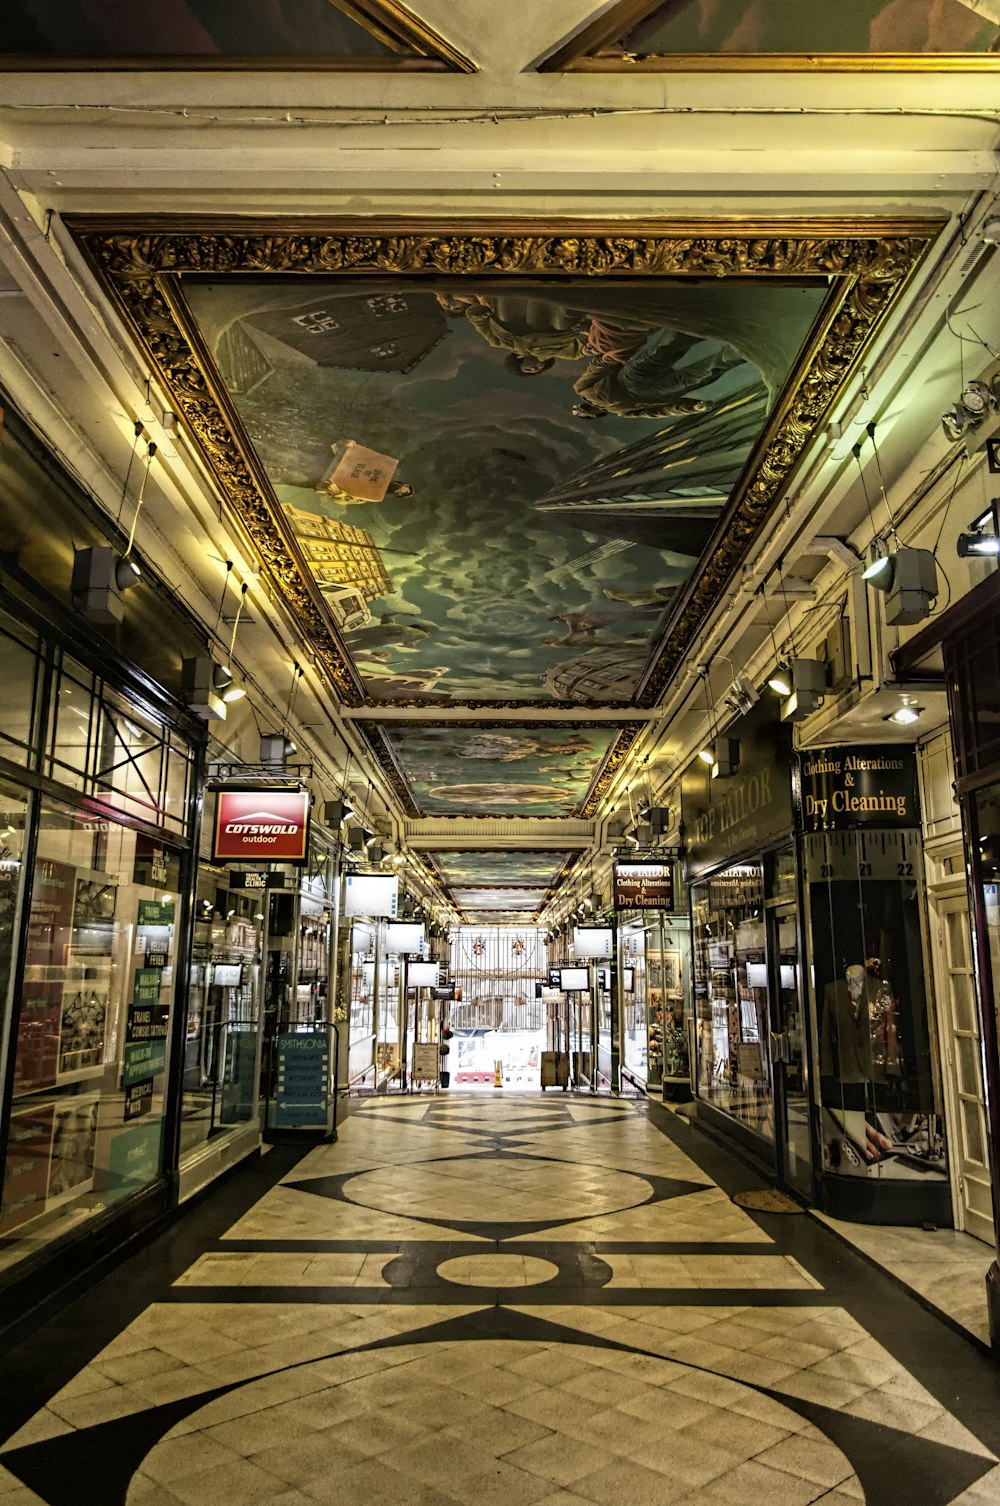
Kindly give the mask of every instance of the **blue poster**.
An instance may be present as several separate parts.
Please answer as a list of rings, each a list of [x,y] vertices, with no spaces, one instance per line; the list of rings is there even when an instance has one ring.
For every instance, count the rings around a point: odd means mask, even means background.
[[[326,1033],[302,1034],[289,1032],[280,1034],[277,1039],[277,1081],[275,1098],[274,1123],[280,1127],[326,1127],[329,1081],[329,1039]]]

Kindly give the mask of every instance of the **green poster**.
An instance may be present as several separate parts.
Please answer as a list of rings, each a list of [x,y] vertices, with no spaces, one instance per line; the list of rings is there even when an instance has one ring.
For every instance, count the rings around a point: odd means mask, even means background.
[[[127,1087],[147,1078],[153,1077],[164,1070],[166,1061],[166,1042],[162,1039],[152,1039],[125,1045],[123,1057],[122,1082],[123,1087]]]
[[[165,902],[145,900],[139,900],[138,905],[137,921],[139,926],[152,925],[164,925],[173,924],[175,907],[173,902]]]
[[[132,1002],[136,1006],[157,1003],[162,980],[161,970],[157,968],[138,968],[135,973]]]
[[[159,1174],[161,1165],[162,1119],[157,1119],[118,1134],[111,1141],[109,1149],[108,1180],[109,1201],[136,1190],[154,1180]]]

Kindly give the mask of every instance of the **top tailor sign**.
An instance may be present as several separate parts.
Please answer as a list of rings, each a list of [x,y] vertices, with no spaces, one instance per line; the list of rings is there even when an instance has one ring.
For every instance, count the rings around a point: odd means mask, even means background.
[[[219,861],[300,863],[306,860],[310,798],[308,791],[279,791],[264,787],[255,789],[223,790],[218,791],[214,834],[213,859]]]

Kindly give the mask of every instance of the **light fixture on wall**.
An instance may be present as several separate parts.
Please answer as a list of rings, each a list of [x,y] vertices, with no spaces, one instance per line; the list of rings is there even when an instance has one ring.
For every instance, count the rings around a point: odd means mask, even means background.
[[[261,764],[274,768],[282,768],[290,757],[294,756],[298,750],[296,744],[282,733],[276,734],[261,734],[259,741],[259,760]]]
[[[910,625],[928,617],[938,593],[937,566],[932,550],[899,546],[892,557],[893,563],[892,582],[886,593],[884,612],[886,625],[895,626]]]
[[[740,744],[739,739],[728,736],[717,736],[715,742],[715,757],[712,768],[712,779],[732,777],[738,772],[740,763]]]
[[[759,693],[756,688],[746,676],[736,675],[730,687],[725,696],[725,703],[729,709],[738,715],[746,715],[760,699]]]
[[[824,661],[800,657],[792,660],[788,672],[789,691],[781,706],[780,717],[782,721],[801,721],[819,708],[825,695],[827,666]],[[772,680],[772,688],[778,689]]]
[[[997,531],[996,511],[1000,504],[1000,499],[994,499],[991,508],[969,524],[968,529],[957,536],[956,547],[957,555],[962,558],[994,558],[1000,555],[1000,538]]]
[[[869,548],[868,560],[862,574],[862,578],[875,589],[887,591],[892,583],[894,571],[894,557],[884,539],[876,536]]]
[[[902,705],[887,715],[882,719],[899,725],[911,725],[918,722],[923,713],[925,708],[907,703]]]
[[[123,621],[125,608],[124,593],[139,583],[141,570],[134,558],[121,556],[110,546],[94,546],[75,551],[71,579],[71,597],[73,608],[89,621],[104,625],[116,624]]]
[[[243,695],[242,688],[235,686],[232,674],[228,667],[217,663],[208,653],[183,659],[181,669],[181,696],[193,713],[205,720],[226,720],[227,704]]]
[[[957,400],[942,416],[942,427],[947,438],[953,442],[957,442],[979,429],[989,416],[1000,408],[1000,373],[996,373],[989,381],[977,379],[968,382]]]

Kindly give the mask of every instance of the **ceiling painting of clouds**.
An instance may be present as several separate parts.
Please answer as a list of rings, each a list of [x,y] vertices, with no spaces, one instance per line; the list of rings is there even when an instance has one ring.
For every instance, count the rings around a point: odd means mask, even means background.
[[[568,816],[580,814],[600,772],[624,742],[629,746],[635,732],[607,726],[483,725],[406,723],[366,724],[366,735],[378,760],[389,774],[397,770],[405,782],[397,791],[412,802],[414,813],[423,815]]]
[[[452,893],[455,901],[463,911],[504,909],[513,912],[535,913],[540,907],[547,893],[548,889],[469,889],[453,888]]]
[[[415,223],[279,226],[261,219],[122,222],[81,217],[67,221],[134,334],[262,561],[264,571],[307,637],[332,691],[349,707],[653,708],[779,503],[799,459],[941,227],[941,220],[723,222],[435,228]],[[570,807],[579,787],[536,771],[523,781],[522,809]],[[471,778],[483,809],[497,808],[485,781]]]
[[[513,886],[552,886],[563,869],[569,854],[564,852],[554,853],[546,851],[503,852],[467,851],[440,851],[430,854],[438,873],[451,888],[488,885]]]
[[[762,57],[800,66],[836,66],[846,58],[918,59],[925,55],[979,55],[996,54],[1000,32],[1000,9],[995,0],[851,0],[845,5],[830,4],[830,0],[659,0],[622,0],[549,57],[543,68],[622,66],[632,69],[655,64],[726,67]]]
[[[371,291],[319,279],[311,287],[247,281],[186,286],[189,302],[305,560],[332,613],[371,702],[630,702],[662,629],[716,526],[825,297],[817,286],[491,288],[486,282],[418,288],[401,281]]]
[[[152,5],[140,5],[134,0],[4,0],[0,42],[5,66],[16,68],[54,66],[164,68],[251,67],[277,69],[309,63],[318,68],[439,70],[449,68],[468,71],[471,65],[394,0],[221,0],[158,0]]]

